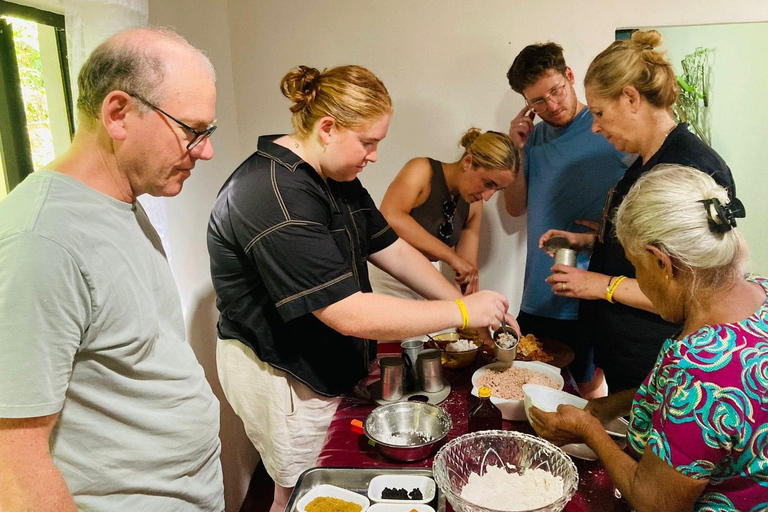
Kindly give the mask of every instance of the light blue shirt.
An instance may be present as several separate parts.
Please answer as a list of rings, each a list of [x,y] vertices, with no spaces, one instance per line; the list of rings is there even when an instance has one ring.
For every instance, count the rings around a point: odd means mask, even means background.
[[[521,310],[529,314],[572,321],[578,317],[578,299],[558,297],[552,293],[551,286],[544,281],[550,275],[554,260],[537,246],[542,234],[551,228],[582,233],[587,229],[575,223],[576,218],[599,222],[605,197],[623,175],[634,156],[616,150],[602,135],[591,133],[593,116],[585,106],[568,126],[557,128],[540,121],[534,128],[524,148],[524,171],[528,188],[527,243],[527,253],[524,286]],[[580,252],[577,262],[579,268],[588,268],[589,256]]]

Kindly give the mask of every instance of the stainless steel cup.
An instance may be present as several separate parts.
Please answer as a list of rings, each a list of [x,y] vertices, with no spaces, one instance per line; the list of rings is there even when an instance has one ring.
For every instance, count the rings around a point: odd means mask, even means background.
[[[404,393],[404,362],[402,358],[398,357],[384,357],[379,362],[381,371],[382,399],[389,401],[395,401],[401,399]]]
[[[443,389],[444,385],[442,374],[442,364],[440,351],[432,349],[424,350],[418,355],[417,364],[417,372],[421,389],[426,392],[437,392]]]
[[[410,391],[414,390],[418,379],[417,374],[417,358],[419,354],[424,348],[424,341],[420,340],[406,340],[401,343],[402,353],[402,357],[405,361],[405,367],[406,389]]]
[[[510,364],[515,360],[517,351],[517,346],[519,342],[519,334],[513,330],[510,330],[508,335],[503,334],[501,329],[494,333],[495,346],[494,349],[494,354],[498,362]]]
[[[555,252],[554,261],[554,265],[560,264],[572,267],[576,266],[577,257],[577,253],[575,250],[568,248],[560,248]]]

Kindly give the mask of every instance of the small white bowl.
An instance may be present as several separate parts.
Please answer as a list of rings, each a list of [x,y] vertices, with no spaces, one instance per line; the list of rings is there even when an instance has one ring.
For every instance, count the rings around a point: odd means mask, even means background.
[[[415,510],[418,512],[436,512],[430,505],[419,503],[404,503],[376,503],[370,506],[367,512],[408,512]]]
[[[478,396],[479,387],[477,384],[478,379],[489,370],[500,370],[511,367],[515,367],[524,368],[539,373],[543,374],[552,379],[560,391],[564,386],[564,381],[561,375],[561,370],[554,366],[542,362],[534,361],[515,361],[510,364],[502,363],[492,363],[478,369],[473,375],[471,380],[473,387],[471,392],[474,396]],[[515,421],[525,421],[527,418],[523,399],[516,400],[502,399],[491,395],[491,402],[501,410],[503,419]]]
[[[587,406],[588,401],[582,398],[563,391],[556,390],[548,387],[534,384],[523,384],[525,414],[530,423],[529,408],[533,405],[546,412],[556,412],[559,405],[564,404],[572,405],[583,410]],[[622,418],[617,418],[603,424],[607,432],[614,437],[625,438],[627,434],[628,423]]]
[[[370,505],[368,498],[359,494],[343,488],[328,484],[322,484],[312,488],[297,502],[297,510],[300,512],[306,512],[306,506],[314,499],[318,497],[331,497],[358,504],[362,506],[361,512],[366,512]]]
[[[436,492],[436,485],[433,479],[425,476],[413,475],[380,475],[373,478],[369,484],[368,491],[368,496],[371,501],[379,503],[396,504],[426,504],[433,500]],[[423,500],[410,500],[386,499],[382,498],[382,493],[385,488],[405,489],[409,492],[417,488],[422,492]]]

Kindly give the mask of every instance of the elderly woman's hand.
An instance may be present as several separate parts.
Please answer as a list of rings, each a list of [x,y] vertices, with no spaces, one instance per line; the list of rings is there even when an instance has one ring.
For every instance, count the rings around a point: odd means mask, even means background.
[[[551,285],[553,293],[558,296],[584,299],[589,300],[597,300],[604,299],[610,276],[564,265],[559,264],[552,267],[553,274],[544,280]]]
[[[556,413],[546,412],[532,406],[529,412],[531,423],[534,429],[540,436],[556,445],[561,446],[567,444],[584,442],[585,434],[589,429],[602,428],[599,421],[590,413],[570,405],[561,404]]]

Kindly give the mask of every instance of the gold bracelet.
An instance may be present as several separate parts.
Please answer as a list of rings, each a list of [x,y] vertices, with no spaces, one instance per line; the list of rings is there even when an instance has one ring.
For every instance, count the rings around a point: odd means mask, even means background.
[[[609,280],[609,285],[608,285],[605,298],[610,303],[614,303],[613,296],[620,283],[627,279],[626,276],[618,276]]]
[[[469,319],[466,307],[461,299],[455,299],[455,303],[459,306],[462,316],[462,324],[461,329],[467,329],[469,326]]]

